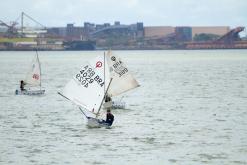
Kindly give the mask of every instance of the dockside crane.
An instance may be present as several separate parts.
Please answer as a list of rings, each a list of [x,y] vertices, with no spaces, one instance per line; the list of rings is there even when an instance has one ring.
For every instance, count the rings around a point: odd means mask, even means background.
[[[42,24],[27,14],[23,12],[21,14],[21,32],[23,36],[24,34],[24,28],[25,30],[24,23],[24,18],[26,17],[32,21],[37,24],[44,30],[48,29]]]
[[[234,42],[235,41],[239,41],[241,40],[239,34],[241,32],[245,30],[245,27],[237,27],[233,29],[218,39],[216,42],[223,42],[227,44],[230,44]]]
[[[18,34],[17,28],[15,27],[18,23],[14,21],[15,22],[12,22],[9,24],[6,23],[1,20],[0,21],[0,26],[4,26],[8,28],[7,29],[6,37],[11,38],[16,37]]]

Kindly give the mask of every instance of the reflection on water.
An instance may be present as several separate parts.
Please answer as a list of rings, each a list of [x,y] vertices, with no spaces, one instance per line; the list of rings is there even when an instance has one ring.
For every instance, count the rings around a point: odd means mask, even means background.
[[[18,85],[19,80],[23,79],[33,56],[34,52],[0,52],[0,90],[0,164],[60,164],[143,164],[199,164],[247,164],[247,113],[246,109],[247,89],[247,50],[218,50],[216,51],[115,51],[125,61],[141,85],[141,87],[126,94],[123,99],[127,102],[128,110],[117,110],[113,112],[116,119],[112,129],[86,129],[84,119],[77,108],[57,94],[70,79],[80,65],[89,59],[103,53],[99,51],[89,52],[40,52],[40,59],[42,63],[43,85],[46,90],[46,95],[38,97],[24,96],[15,96],[14,92]]]

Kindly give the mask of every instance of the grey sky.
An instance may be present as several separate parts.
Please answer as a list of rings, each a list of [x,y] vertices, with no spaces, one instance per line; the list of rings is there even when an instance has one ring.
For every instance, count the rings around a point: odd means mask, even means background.
[[[21,13],[23,11],[37,20],[46,26],[64,26],[68,23],[75,23],[75,26],[82,26],[84,21],[88,21],[96,23],[102,23],[107,22],[112,23],[117,20],[124,24],[129,24],[143,21],[145,26],[154,25],[187,26],[185,25],[198,26],[209,26],[213,25],[222,26],[220,25],[233,27],[242,25],[243,26],[247,26],[247,0],[2,0],[0,14],[0,19],[7,22],[15,20]]]

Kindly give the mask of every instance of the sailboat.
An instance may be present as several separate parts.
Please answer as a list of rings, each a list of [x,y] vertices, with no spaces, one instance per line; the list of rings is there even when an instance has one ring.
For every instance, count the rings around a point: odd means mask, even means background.
[[[15,94],[18,95],[41,95],[45,93],[45,90],[43,89],[41,89],[41,67],[38,55],[38,53],[36,50],[36,55],[35,55],[33,60],[32,61],[28,72],[25,79],[24,78],[24,82],[28,88],[29,89],[20,90],[16,89]],[[38,87],[40,88],[38,89],[34,89],[32,88]],[[30,89],[31,87],[32,89]]]
[[[112,97],[118,96],[128,91],[136,88],[140,86],[136,80],[133,76],[129,71],[129,70],[125,64],[122,59],[112,53],[113,52],[109,50],[107,53],[106,58],[107,63],[105,64],[109,67],[107,68],[106,69],[106,73],[110,73],[109,74],[105,74],[107,78],[107,76],[111,75],[112,81],[107,92],[107,96]],[[113,101],[105,102],[104,104],[104,108],[120,109],[124,109],[126,104],[121,100],[117,100],[119,101]]]
[[[86,116],[87,120],[87,126],[92,127],[106,127],[106,125],[100,123],[100,118],[99,120],[100,115],[101,107],[108,89],[113,79],[105,79],[105,62],[106,64],[105,56],[98,56],[85,64],[77,71],[69,82],[65,86],[62,91],[57,93],[59,94],[73,103],[78,106],[82,113]]]
[[[137,82],[133,80],[127,69],[123,64],[120,59],[112,55],[111,55],[110,50],[106,55],[102,56],[98,56],[88,62],[79,69],[74,75],[72,79],[66,84],[62,91],[57,93],[59,94],[73,103],[78,106],[81,111],[85,116],[87,120],[87,127],[104,127],[109,128],[109,125],[102,123],[100,117],[103,103],[107,94],[111,96],[115,96],[129,90],[139,86]],[[125,82],[119,81],[122,79],[129,80],[129,84],[125,84]]]

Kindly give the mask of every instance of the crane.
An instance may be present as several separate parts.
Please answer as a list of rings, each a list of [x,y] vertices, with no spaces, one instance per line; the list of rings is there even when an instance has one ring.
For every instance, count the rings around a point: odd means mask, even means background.
[[[11,38],[16,37],[18,35],[17,28],[15,26],[19,23],[15,22],[12,22],[9,24],[6,23],[1,20],[0,21],[0,26],[4,26],[8,28],[6,35],[6,37]]]

